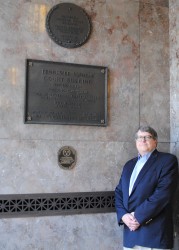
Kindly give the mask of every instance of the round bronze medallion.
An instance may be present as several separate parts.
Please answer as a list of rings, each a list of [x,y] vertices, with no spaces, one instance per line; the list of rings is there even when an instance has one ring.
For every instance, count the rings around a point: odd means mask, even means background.
[[[84,10],[80,7],[74,4],[70,3],[62,3],[54,6],[49,12],[46,19],[46,28],[49,35],[52,40],[59,45],[66,48],[74,48],[78,47],[82,45],[86,42],[89,37],[91,28],[91,26],[89,18]]]
[[[58,152],[58,163],[61,168],[66,169],[71,169],[75,166],[76,162],[76,153],[75,149],[69,146],[65,146],[61,148],[60,149]]]

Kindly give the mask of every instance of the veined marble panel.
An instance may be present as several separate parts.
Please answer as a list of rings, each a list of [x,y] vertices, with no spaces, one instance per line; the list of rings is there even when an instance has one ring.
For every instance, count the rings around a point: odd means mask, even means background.
[[[141,3],[146,3],[158,6],[169,7],[169,1],[171,0],[140,0]]]
[[[171,152],[178,156],[179,157],[179,118],[178,114],[179,112],[179,87],[178,83],[179,77],[178,69],[179,61],[179,31],[178,33],[179,27],[179,1],[177,0],[170,0],[169,3],[170,8],[169,9],[169,13],[170,27],[169,31],[170,45],[170,106],[170,119],[171,127],[170,125],[171,141]],[[176,196],[175,208],[174,213],[175,211],[174,217],[175,215],[175,228],[174,241],[175,245],[174,249],[178,249],[179,247],[179,213],[178,215],[179,207],[179,199],[178,201],[179,188],[178,188]]]
[[[103,249],[111,250],[122,249],[122,231],[117,225],[115,212],[111,214],[81,215],[74,216],[52,217],[26,218],[16,219],[1,219],[0,224],[0,231],[1,235],[0,244],[2,250],[12,250],[16,249],[21,250],[27,249],[28,250],[41,250],[39,249],[48,250],[88,250],[92,249],[97,250],[105,250]]]
[[[140,119],[141,123],[147,124],[153,126],[158,132],[159,136],[162,141],[166,142],[170,140],[170,96],[169,73],[169,27],[168,8],[157,6],[151,4],[141,3],[140,6]]]
[[[170,111],[168,53],[169,42],[168,37],[168,10],[167,1],[154,1],[123,0],[101,1],[85,0],[71,0],[70,2],[78,5],[85,9],[92,21],[92,32],[88,42],[78,49],[67,49],[59,46],[52,41],[45,30],[45,19],[48,12],[54,5],[70,1],[44,0],[7,0],[1,1],[0,16],[0,28],[1,32],[0,47],[0,171],[1,182],[0,189],[1,194],[21,193],[56,192],[104,191],[113,190],[117,184],[124,164],[129,159],[136,155],[134,136],[136,130],[140,123],[150,123],[159,133],[160,142],[158,148],[164,151],[169,151],[169,133],[170,129],[169,118]],[[23,123],[24,109],[25,74],[25,62],[27,58],[43,60],[94,65],[103,65],[109,68],[108,95],[109,125],[105,128],[101,127],[58,125],[32,125]],[[111,250],[122,249],[121,229],[118,228],[115,214],[95,215],[81,216],[10,219],[0,221],[1,235],[0,245],[2,250],[26,249],[31,250],[90,250]],[[75,168],[70,171],[65,171],[58,166],[57,155],[59,148],[66,145],[74,147],[77,152],[77,162]],[[177,48],[177,42],[173,51],[174,65],[175,69],[172,69],[174,79],[173,90],[176,89],[177,78],[175,74],[177,59],[174,54]],[[172,105],[173,111],[177,112],[177,98]],[[174,115],[172,122],[177,123],[178,118]],[[179,3],[172,0],[173,7]],[[175,22],[177,15],[171,19]]]
[[[0,43],[2,58],[6,58],[6,60],[0,60],[1,73],[0,79],[2,79],[0,88],[1,92],[1,103],[0,119],[2,122],[0,129],[0,138],[33,139],[58,139],[62,140],[66,139],[79,140],[101,140],[130,141],[135,131],[139,124],[138,113],[139,103],[138,99],[139,93],[139,38],[138,1],[121,1],[120,5],[115,1],[70,1],[77,4],[86,10],[91,19],[92,25],[92,32],[88,42],[79,48],[73,49],[67,49],[59,46],[52,41],[48,35],[45,28],[45,18],[48,12],[58,1],[9,1],[1,3],[1,19],[0,27],[3,34]],[[63,126],[27,125],[23,124],[24,108],[25,74],[25,64],[26,58],[55,61],[86,64],[91,65],[102,65],[109,68],[108,107],[108,113],[109,123],[107,128],[100,128],[96,127],[92,128],[84,126]]]
[[[178,142],[179,138],[179,111],[178,113],[179,107],[179,88],[178,83],[179,75],[178,71],[179,59],[179,32],[178,34],[179,26],[179,20],[178,16],[179,12],[179,2],[177,1],[172,1],[170,4],[170,13],[169,11],[170,19],[170,70],[170,93],[171,105],[170,109],[171,117],[171,141],[174,142]]]
[[[53,193],[74,192],[107,191],[112,191],[117,184],[120,176],[121,170],[124,164],[128,159],[128,155],[130,151],[131,157],[136,155],[136,149],[131,143],[105,142],[93,142],[88,141],[84,142],[80,141],[76,142],[77,141],[31,140],[18,140],[0,139],[0,145],[1,149],[0,156],[0,175],[1,177],[0,194],[40,193]],[[59,167],[58,162],[58,150],[63,146],[72,146],[77,152],[77,162],[75,166],[72,170],[65,170]]]

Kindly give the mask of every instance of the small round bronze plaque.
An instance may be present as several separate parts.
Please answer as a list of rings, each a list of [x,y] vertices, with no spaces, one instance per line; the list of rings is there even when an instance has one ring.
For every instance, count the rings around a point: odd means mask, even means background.
[[[76,162],[76,152],[73,147],[67,146],[65,146],[61,148],[60,149],[58,152],[58,162],[59,166],[63,168],[64,169],[71,169],[75,166]]]
[[[55,42],[59,45],[66,48],[74,48],[78,47],[82,45],[86,42],[89,37],[91,28],[91,26],[89,18],[84,10],[80,7],[74,4],[70,3],[62,3],[54,6],[49,12],[46,19],[46,28],[49,35],[54,42]]]

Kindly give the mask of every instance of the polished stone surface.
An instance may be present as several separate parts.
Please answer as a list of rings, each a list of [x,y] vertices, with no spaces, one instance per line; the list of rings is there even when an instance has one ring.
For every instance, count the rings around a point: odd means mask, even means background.
[[[5,194],[101,191],[113,190],[117,184],[124,164],[129,159],[136,155],[134,140],[134,133],[140,124],[148,124],[155,127],[159,133],[159,150],[177,152],[178,130],[179,124],[177,91],[178,93],[177,76],[177,25],[178,2],[171,0],[171,12],[176,14],[171,19],[170,29],[172,40],[171,74],[172,78],[170,91],[169,66],[169,43],[168,34],[169,30],[168,7],[168,1],[130,0],[95,1],[91,0],[76,0],[69,1],[83,7],[90,17],[92,22],[92,32],[88,42],[79,48],[67,49],[59,46],[50,39],[45,29],[45,19],[48,12],[54,5],[60,2],[56,0],[8,0],[1,1],[0,16],[0,29],[1,33],[0,46],[1,53],[0,62],[0,172],[1,179],[0,193]],[[104,66],[109,67],[108,92],[108,114],[109,122],[108,127],[57,125],[24,124],[25,63],[27,58],[33,59]],[[113,250],[122,249],[122,228],[118,228],[115,214],[94,214],[92,215],[85,215],[13,219],[1,219],[0,224],[1,239],[0,243],[1,249],[8,250],[35,250]],[[70,171],[65,171],[58,166],[57,158],[58,150],[63,146],[73,146],[77,152],[77,162],[75,168]],[[170,115],[172,124],[171,135],[173,145],[170,144]]]
[[[171,147],[171,151],[179,157],[179,86],[178,82],[179,76],[178,70],[179,64],[179,32],[178,34],[179,26],[179,1],[177,0],[172,0],[169,2],[170,6],[169,12],[170,24],[169,34],[170,42],[170,125],[171,143],[172,141]],[[179,249],[179,200],[177,199],[176,198],[175,213],[175,250]],[[179,193],[179,188],[178,187],[177,198]]]
[[[114,250],[118,249],[119,244],[119,240],[122,236],[116,223],[116,216],[113,214],[98,214],[96,215],[86,215],[55,217],[57,216],[50,217],[28,218],[23,218],[11,219],[11,223],[9,223],[9,219],[4,219],[0,220],[0,231],[1,235],[0,242],[0,249],[5,250],[25,249],[30,250],[93,250],[101,250],[105,249]]]
[[[141,36],[140,43],[140,121],[143,123],[152,124],[156,129],[158,133],[159,137],[161,141],[166,142],[170,140],[170,125],[169,121],[170,113],[170,101],[169,68],[169,39],[168,35],[169,31],[168,8],[161,6],[150,5],[145,3],[140,3],[140,38]]]
[[[146,3],[151,5],[158,6],[169,7],[169,1],[167,0],[140,0],[141,3]]]

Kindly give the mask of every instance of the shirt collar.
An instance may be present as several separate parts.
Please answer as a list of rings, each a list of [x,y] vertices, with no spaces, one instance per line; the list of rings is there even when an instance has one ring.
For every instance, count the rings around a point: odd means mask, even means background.
[[[142,156],[138,153],[138,160],[140,160],[142,158],[146,160],[148,160],[150,156],[153,152],[155,149],[152,151],[147,153]]]

